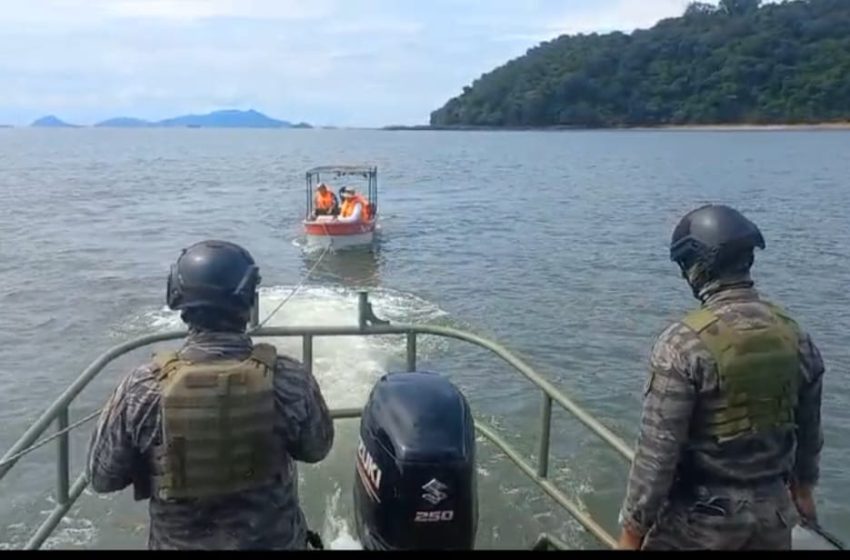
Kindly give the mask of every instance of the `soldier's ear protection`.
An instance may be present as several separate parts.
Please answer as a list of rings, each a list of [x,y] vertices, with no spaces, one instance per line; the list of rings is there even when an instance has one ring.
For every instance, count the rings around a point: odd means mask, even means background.
[[[247,307],[252,307],[258,303],[259,297],[258,289],[261,279],[258,266],[252,264],[249,268],[238,285],[231,294],[235,297],[245,302]]]
[[[178,267],[180,261],[188,250],[184,248],[181,253],[176,262],[171,265],[167,281],[167,287],[166,300],[168,307],[172,310],[176,310],[180,302],[182,291],[182,282],[180,278]]]

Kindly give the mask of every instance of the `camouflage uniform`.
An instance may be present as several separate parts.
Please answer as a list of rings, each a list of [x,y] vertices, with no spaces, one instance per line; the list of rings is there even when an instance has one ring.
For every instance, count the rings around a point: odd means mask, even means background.
[[[160,501],[151,496],[151,449],[161,443],[161,423],[160,396],[153,363],[138,368],[122,381],[103,410],[91,443],[87,467],[92,487],[97,492],[114,492],[134,484],[136,500],[149,499],[150,527],[148,546],[152,549],[306,549],[306,521],[299,504],[295,461],[314,463],[324,459],[330,451],[334,436],[333,422],[316,381],[298,362],[279,356],[274,378],[275,406],[278,413],[274,429],[281,439],[287,455],[282,460],[283,468],[276,483],[263,488],[207,500]],[[222,359],[243,359],[249,355],[253,346],[248,335],[232,333],[204,333],[193,331],[180,351],[180,356],[195,361]]]
[[[692,430],[692,420],[716,403],[719,386],[716,363],[696,332],[677,321],[663,332],[654,346],[646,388],[638,447],[630,474],[626,498],[620,514],[624,529],[644,537],[643,549],[790,549],[792,529],[799,519],[786,484],[792,479],[801,484],[815,485],[819,475],[819,455],[823,442],[820,415],[823,363],[817,348],[804,332],[799,343],[802,378],[795,416],[796,428],[776,429],[721,444],[712,438],[696,436]],[[714,285],[705,291],[705,305],[730,326],[765,325],[770,321],[770,309],[761,301],[750,281],[731,286]]]

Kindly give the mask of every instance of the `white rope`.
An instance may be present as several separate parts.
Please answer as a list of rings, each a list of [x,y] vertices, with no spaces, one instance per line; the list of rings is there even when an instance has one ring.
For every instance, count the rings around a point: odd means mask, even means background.
[[[333,241],[324,223],[320,222],[329,240],[328,244],[322,252],[319,258],[309,270],[304,277],[286,297],[255,327],[249,330],[247,334],[252,334],[261,328],[279,312],[284,306],[309,280],[311,276],[328,253],[332,250]]]
[[[78,427],[96,418],[100,414],[102,409],[98,410],[78,421],[42,440],[22,450],[0,463],[0,468],[4,467],[15,462],[22,457],[42,447],[52,441]]]

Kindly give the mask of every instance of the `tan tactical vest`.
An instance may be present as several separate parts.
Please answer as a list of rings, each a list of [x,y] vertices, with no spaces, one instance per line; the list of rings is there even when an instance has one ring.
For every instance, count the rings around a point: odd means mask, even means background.
[[[156,356],[154,361],[159,367],[158,379],[161,391],[162,445],[155,448],[153,487],[156,497],[163,500],[210,497],[243,491],[269,483],[277,472],[280,454],[276,452],[279,446],[273,432],[274,408],[273,378],[277,355],[275,347],[267,344],[257,344],[250,357],[242,361],[231,360],[196,363],[180,359],[175,352]]]
[[[777,307],[769,304],[774,320],[770,326],[749,329],[733,328],[708,309],[700,309],[689,314],[683,322],[697,333],[715,360],[719,379],[720,395],[704,405],[705,415],[697,420],[696,430],[722,442],[774,428],[793,424],[801,373],[799,354],[799,331],[795,322]]]

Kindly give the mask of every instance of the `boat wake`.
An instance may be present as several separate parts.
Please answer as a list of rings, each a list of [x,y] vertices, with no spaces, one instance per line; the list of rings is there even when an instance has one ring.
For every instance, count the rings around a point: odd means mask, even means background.
[[[371,388],[380,376],[394,368],[404,366],[405,348],[399,337],[327,337],[315,339],[313,351],[314,373],[330,408],[338,408],[359,406],[364,403]],[[357,326],[357,292],[343,288],[305,286],[265,324],[270,327],[319,326]],[[377,316],[395,322],[431,322],[448,315],[438,307],[413,295],[384,289],[370,291],[370,300]],[[260,289],[260,317],[261,321],[289,295],[294,288],[287,286]],[[149,326],[154,330],[160,332],[185,328],[177,313],[165,309],[148,314]],[[263,340],[274,344],[280,352],[298,359],[303,359],[301,337],[268,337]],[[423,340],[419,350],[424,353],[436,350],[436,341]]]

